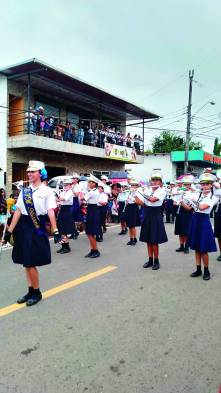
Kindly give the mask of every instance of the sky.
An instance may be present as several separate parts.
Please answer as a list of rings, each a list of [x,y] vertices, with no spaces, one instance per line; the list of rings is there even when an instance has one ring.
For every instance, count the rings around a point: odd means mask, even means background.
[[[146,0],[38,0],[37,2],[25,0],[0,0],[1,23],[0,28],[0,68],[35,57],[112,93],[120,96],[162,116],[161,120],[152,124],[151,127],[170,129],[180,135],[185,136],[186,122],[186,110],[188,98],[188,69],[194,69],[192,120],[192,138],[202,142],[206,151],[213,151],[214,136],[221,137],[221,47],[220,43],[221,31],[220,17],[221,13],[221,0],[158,0],[154,1]],[[149,147],[154,136],[158,135],[161,130],[145,129],[145,145]],[[216,105],[210,105],[211,100]],[[133,131],[139,133],[139,128]]]

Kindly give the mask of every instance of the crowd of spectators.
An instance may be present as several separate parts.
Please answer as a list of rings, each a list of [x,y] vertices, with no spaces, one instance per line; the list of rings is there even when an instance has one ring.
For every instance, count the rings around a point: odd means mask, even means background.
[[[65,123],[52,114],[48,117],[45,116],[44,108],[40,106],[34,111],[31,107],[30,111],[25,114],[26,129],[29,133],[33,134],[65,141],[75,143],[104,148],[106,142],[122,146],[133,147],[139,155],[143,150],[143,143],[142,138],[138,135],[132,136],[130,133],[124,134],[119,129],[107,124],[100,123],[91,129],[87,124],[87,122],[81,121],[77,126],[72,124],[68,119]]]

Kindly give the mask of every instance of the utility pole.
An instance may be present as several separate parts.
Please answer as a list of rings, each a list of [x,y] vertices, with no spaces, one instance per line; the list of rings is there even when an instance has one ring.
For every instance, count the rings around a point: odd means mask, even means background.
[[[190,136],[191,118],[192,99],[192,85],[194,74],[194,70],[190,70],[189,73],[189,94],[187,110],[187,124],[186,133],[185,152],[184,171],[184,173],[185,175],[188,171],[188,156],[189,148]]]

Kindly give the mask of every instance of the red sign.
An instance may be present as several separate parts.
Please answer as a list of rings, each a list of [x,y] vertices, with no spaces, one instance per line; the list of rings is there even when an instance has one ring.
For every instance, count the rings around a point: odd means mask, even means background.
[[[209,161],[207,162],[213,163],[219,165],[221,165],[221,157],[215,156],[211,154],[205,152],[204,155],[204,161]]]

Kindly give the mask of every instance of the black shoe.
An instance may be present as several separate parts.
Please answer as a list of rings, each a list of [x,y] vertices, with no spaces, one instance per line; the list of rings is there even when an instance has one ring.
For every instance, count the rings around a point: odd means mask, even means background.
[[[93,253],[93,250],[91,250],[86,256],[85,254],[85,258],[90,258]]]
[[[185,254],[189,254],[189,252],[190,252],[188,247],[185,247],[184,252]]]
[[[31,286],[29,289],[29,292],[23,296],[19,298],[18,297],[17,303],[20,304],[26,303],[29,299],[33,296],[34,290]]]
[[[103,242],[103,238],[99,236],[96,236],[96,241],[99,242]]]
[[[125,234],[124,230],[121,230],[121,232],[117,234],[120,235],[124,235]]]
[[[217,261],[219,261],[220,263],[221,259],[221,255],[217,257]]]
[[[210,280],[210,273],[208,269],[205,270],[204,268],[203,280],[207,280],[206,281]]]
[[[42,295],[40,291],[37,293],[35,292],[30,299],[26,302],[26,306],[31,306],[35,305],[40,301],[42,300]]]
[[[103,233],[106,233],[107,231],[107,229],[105,225],[103,228]]]
[[[63,248],[60,249],[55,252],[60,253],[63,251]]]
[[[135,245],[133,243],[133,239],[130,239],[127,243],[127,245]]]
[[[152,268],[152,270],[159,270],[160,269],[160,265],[159,261],[154,261]]]
[[[133,240],[135,244],[137,243],[137,239],[135,237]]]
[[[96,258],[100,256],[100,252],[98,250],[94,250],[90,257],[91,258]]]
[[[149,260],[148,262],[144,263],[143,268],[148,268],[153,267],[153,261]]]
[[[176,248],[176,252],[184,252],[184,247],[182,244],[177,250]]]
[[[64,254],[72,252],[71,251],[71,249],[69,248],[65,248],[61,250],[60,253],[60,254]]]
[[[189,276],[191,277],[198,277],[202,275],[202,273],[201,269],[198,269]]]

